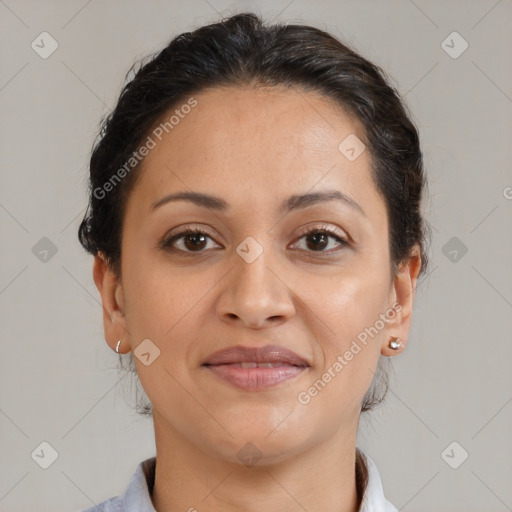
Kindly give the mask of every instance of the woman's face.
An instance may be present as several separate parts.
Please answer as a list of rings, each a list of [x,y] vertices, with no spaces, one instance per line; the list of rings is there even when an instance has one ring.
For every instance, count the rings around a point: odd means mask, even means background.
[[[380,355],[393,355],[387,345],[390,335],[407,339],[418,264],[405,266],[397,278],[391,275],[386,207],[370,175],[370,153],[361,146],[362,128],[329,100],[313,93],[282,88],[263,89],[215,88],[193,96],[198,103],[158,140],[143,162],[142,173],[127,201],[122,234],[122,283],[96,259],[95,278],[114,323],[106,315],[106,335],[112,347],[122,335],[126,353],[130,344],[142,385],[152,403],[157,439],[171,436],[225,460],[243,462],[243,454],[252,450],[268,462],[281,460],[326,442],[354,443],[362,400],[370,385]],[[226,354],[224,359],[212,359],[213,353],[233,347],[263,348],[272,345],[294,352],[299,359],[291,361],[275,350],[269,353],[281,367],[270,367],[264,353]],[[189,200],[164,201],[165,196],[178,193],[206,194],[218,198],[205,206]],[[339,194],[339,198],[321,199],[326,192]],[[190,228],[201,233],[178,236]],[[267,362],[267,367],[253,367],[257,361]]]

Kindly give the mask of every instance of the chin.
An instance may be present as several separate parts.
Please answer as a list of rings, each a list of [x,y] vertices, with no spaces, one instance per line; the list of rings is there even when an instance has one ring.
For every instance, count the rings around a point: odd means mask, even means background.
[[[314,432],[308,437],[306,432],[303,428],[295,432],[283,427],[276,429],[275,424],[270,426],[266,422],[262,428],[255,428],[254,424],[245,428],[238,424],[232,424],[229,430],[233,437],[227,434],[221,439],[209,439],[209,450],[215,451],[215,456],[230,462],[249,467],[274,465],[286,461],[315,445]]]

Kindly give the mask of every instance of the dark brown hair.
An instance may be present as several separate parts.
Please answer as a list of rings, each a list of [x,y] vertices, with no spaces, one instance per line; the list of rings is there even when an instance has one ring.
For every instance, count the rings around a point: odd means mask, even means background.
[[[156,124],[166,112],[204,89],[222,86],[275,86],[300,87],[304,90],[317,92],[334,101],[364,126],[364,142],[371,155],[373,179],[385,202],[389,221],[389,245],[392,269],[396,272],[401,262],[407,260],[414,245],[419,244],[422,263],[420,274],[427,268],[426,238],[429,232],[420,210],[423,190],[426,185],[418,134],[399,95],[382,70],[328,33],[312,26],[279,24],[267,25],[255,14],[243,13],[177,36],[163,49],[151,57],[149,61],[136,63],[127,74],[127,83],[122,91],[115,109],[103,120],[99,140],[95,143],[90,161],[89,206],[78,231],[80,243],[92,255],[102,252],[117,275],[121,275],[121,228],[127,198],[140,172],[140,165],[136,165],[111,187],[105,188],[133,156]],[[381,358],[376,376],[363,401],[362,412],[368,410],[381,402],[387,391],[388,377],[382,366],[388,358]],[[144,412],[148,412],[151,406],[144,406]]]

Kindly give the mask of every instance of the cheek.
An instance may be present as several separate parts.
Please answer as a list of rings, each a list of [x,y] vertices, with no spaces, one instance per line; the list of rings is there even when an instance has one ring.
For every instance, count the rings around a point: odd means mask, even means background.
[[[371,272],[351,274],[328,279],[323,287],[321,280],[314,279],[317,287],[315,294],[310,296],[308,303],[315,313],[312,317],[314,322],[310,327],[317,341],[319,363],[311,380],[314,387],[309,391],[304,389],[305,394],[304,401],[334,402],[340,405],[339,412],[351,407],[357,408],[372,380],[380,355],[382,338],[385,334],[385,323],[381,319],[388,309],[389,289],[384,273],[380,273],[380,277]],[[323,397],[316,399],[317,394]]]
[[[204,312],[208,298],[207,291],[213,287],[217,280],[195,272],[193,276],[175,269],[160,267],[154,263],[150,267],[152,272],[139,272],[143,266],[141,260],[127,282],[129,313],[128,323],[133,351],[145,339],[150,339],[158,348],[159,356],[148,366],[134,356],[138,377],[145,392],[155,408],[160,411],[188,411],[188,416],[183,414],[183,424],[173,416],[176,428],[182,429],[182,434],[186,435],[191,423],[200,425],[204,420],[204,412],[186,391],[193,387],[190,378],[191,366],[193,361],[189,356],[194,340],[201,339],[201,329],[206,320],[201,318]]]
[[[149,339],[155,344],[159,351],[159,356],[150,366],[146,366],[135,358],[140,381],[148,396],[155,406],[170,406],[172,410],[179,410],[183,406],[192,406],[181,386],[191,387],[191,377],[197,363],[197,354],[205,350],[197,350],[212,333],[207,327],[212,324],[212,299],[208,292],[213,292],[219,280],[218,276],[210,272],[172,268],[168,265],[150,264],[151,272],[139,272],[144,267],[141,260],[127,283],[127,307],[129,304],[128,326],[132,347],[136,355],[138,346],[142,340]],[[162,389],[168,390],[163,394]]]
[[[313,276],[303,279],[297,295],[301,297],[306,305],[305,312],[309,309],[313,313],[308,321],[315,322],[317,334],[323,333],[322,339],[325,350],[338,352],[345,349],[361,333],[372,326],[387,309],[390,291],[384,272],[360,271],[352,268],[330,276]]]
[[[378,362],[383,331],[372,329],[385,311],[385,287],[377,288],[375,280],[348,278],[339,282],[339,286],[334,288],[332,279],[329,288],[329,293],[318,293],[317,307],[318,317],[310,328],[317,342],[317,362],[306,385],[302,387],[296,398],[299,405],[313,422],[319,420],[326,423],[317,425],[318,429],[328,428],[327,425],[338,425],[349,417],[351,412],[358,416],[363,397],[371,384]]]
[[[131,265],[127,260],[126,267],[126,283],[123,283],[126,290],[126,308],[129,313],[128,318],[130,332],[136,344],[143,338],[154,339],[159,346],[167,344],[178,337],[180,332],[186,329],[186,324],[195,313],[200,310],[200,303],[206,292],[211,286],[207,277],[200,279],[198,273],[192,274],[184,269],[167,267],[149,258],[144,259],[142,254],[139,259]]]

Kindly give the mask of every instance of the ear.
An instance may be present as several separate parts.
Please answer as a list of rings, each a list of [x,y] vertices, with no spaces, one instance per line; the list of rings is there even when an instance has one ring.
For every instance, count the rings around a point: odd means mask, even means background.
[[[120,280],[109,265],[104,255],[100,250],[94,258],[93,275],[94,281],[98,289],[101,296],[103,311],[104,334],[108,345],[115,351],[118,340],[122,340],[119,349],[119,353],[127,352],[126,348],[130,346],[127,337],[127,330],[125,313],[124,309],[125,305],[122,285]]]
[[[382,355],[387,356],[397,355],[403,351],[407,343],[410,329],[416,288],[418,275],[421,268],[422,261],[419,246],[416,244],[411,251],[408,259],[400,264],[398,273],[394,279],[392,293],[392,304],[396,304],[395,310],[397,311],[394,319],[389,322],[387,331],[389,335],[398,337],[402,343],[401,349],[395,350],[388,347],[389,337],[384,340],[381,350]]]

